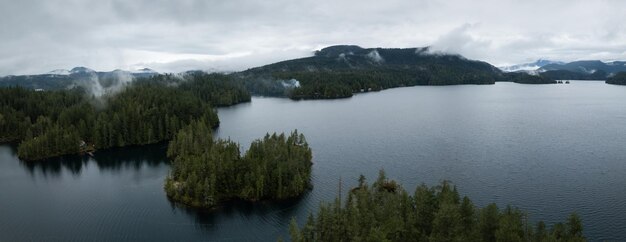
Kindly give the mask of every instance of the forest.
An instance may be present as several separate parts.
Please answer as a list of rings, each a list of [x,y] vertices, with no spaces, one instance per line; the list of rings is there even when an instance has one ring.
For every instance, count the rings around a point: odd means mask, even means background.
[[[397,87],[425,85],[493,84],[500,81],[534,84],[555,83],[555,81],[541,76],[535,76],[524,73],[504,73],[495,67],[485,62],[470,60],[458,55],[439,53],[434,53],[428,48],[408,48],[404,49],[394,48],[362,48],[358,46],[341,45],[328,47],[316,52],[315,56],[284,61],[243,71],[235,75],[246,83],[254,83],[258,80],[273,80],[277,81],[294,79],[300,82],[300,87],[285,87],[284,95],[292,99],[330,99],[351,97],[354,93],[374,91]]]
[[[293,131],[290,135],[280,134],[267,134],[261,139],[253,141],[248,151],[242,156],[239,145],[232,141],[212,138],[210,124],[207,120],[199,119],[179,131],[169,145],[167,153],[171,160],[171,171],[165,181],[164,188],[168,197],[174,201],[193,207],[211,208],[217,206],[223,202],[235,199],[250,201],[267,200],[281,200],[299,196],[311,187],[310,181],[312,161],[312,153],[303,134]]]
[[[421,85],[442,85],[465,84],[493,84],[493,79],[489,77],[471,73],[459,73],[451,72],[435,74],[415,71],[384,69],[374,69],[370,70],[353,70],[331,71],[305,72],[280,72],[274,74],[275,78],[280,79],[295,79],[299,81],[302,86],[298,88],[294,88],[288,96],[292,99],[328,99],[350,97],[355,93],[373,91],[379,91],[385,89],[397,87]]]
[[[214,129],[220,124],[214,107],[232,105],[237,103],[250,101],[250,95],[240,83],[232,82],[230,77],[218,74],[195,73],[184,76],[162,75],[140,79],[126,86],[118,93],[110,92],[100,97],[93,96],[87,89],[80,87],[69,90],[47,91],[34,91],[18,87],[0,88],[0,141],[19,143],[18,156],[24,160],[38,160],[56,156],[86,152],[114,147],[149,144],[171,139],[180,129],[196,119],[203,119]]]
[[[302,226],[298,226],[298,222],[293,218],[289,228],[291,240],[295,242],[314,241],[478,241],[490,242],[555,241],[573,242],[586,240],[582,234],[583,228],[582,221],[576,213],[572,213],[564,223],[556,223],[549,228],[544,222],[540,221],[533,226],[529,223],[528,215],[521,210],[508,206],[502,209],[495,204],[490,204],[482,208],[476,207],[468,197],[461,198],[455,186],[446,180],[436,187],[429,187],[423,184],[418,186],[411,195],[398,183],[387,178],[384,171],[380,171],[378,178],[371,186],[367,183],[365,177],[361,176],[358,181],[358,186],[350,190],[344,202],[340,195],[331,203],[321,204],[317,215],[310,214]]]
[[[609,78],[606,81],[607,84],[624,85],[626,85],[626,72],[620,72]]]
[[[459,55],[434,52],[429,47],[421,48],[363,48],[351,45],[338,45],[324,48],[316,52],[313,56],[283,61],[228,74],[208,74],[201,71],[190,71],[180,74],[151,74],[142,79],[170,85],[181,83],[181,88],[192,92],[203,100],[212,99],[214,107],[234,104],[230,100],[244,100],[251,94],[265,96],[287,97],[295,100],[306,99],[330,99],[351,97],[355,93],[374,91],[397,87],[425,85],[493,84],[497,82],[512,82],[530,84],[552,84],[557,79],[564,77],[593,78],[596,74],[586,77],[582,77],[583,74],[566,71],[549,71],[536,76],[523,72],[506,73],[485,62],[467,59]],[[22,85],[32,88],[42,88],[48,90],[61,89],[76,85],[80,85],[96,75],[105,87],[116,81],[111,79],[115,72],[92,72],[78,73],[63,77],[49,74],[0,78],[0,86],[13,85]],[[200,86],[176,80],[214,80]],[[300,85],[292,86],[284,81],[297,80]],[[214,90],[230,90],[223,94]],[[233,89],[232,86],[244,87]]]
[[[493,79],[493,77],[479,73],[466,72],[460,71],[457,72],[448,70],[439,73],[435,73],[420,71],[396,70],[388,69],[382,70],[374,69],[372,70],[354,70],[332,71],[302,72],[279,72],[274,74],[276,79],[296,79],[301,83],[301,87],[291,89],[287,94],[289,98],[297,100],[302,99],[330,99],[351,97],[355,93],[363,92],[378,91],[390,88],[421,85],[449,85],[472,84],[493,84],[497,81],[504,81],[525,84],[552,84],[557,82],[540,75],[531,75],[524,73],[505,73],[497,79]]]

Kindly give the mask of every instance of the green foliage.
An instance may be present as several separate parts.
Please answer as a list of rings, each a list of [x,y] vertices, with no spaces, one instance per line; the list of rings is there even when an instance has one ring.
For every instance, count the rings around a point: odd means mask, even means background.
[[[170,199],[195,207],[213,207],[223,201],[234,199],[242,199],[252,201],[264,199],[285,199],[298,196],[310,187],[310,178],[312,153],[303,135],[294,130],[289,136],[275,134],[267,135],[262,139],[253,141],[249,150],[242,157],[239,151],[239,145],[229,140],[213,139],[211,133],[210,124],[206,120],[201,119],[180,130],[168,147],[168,156],[173,159],[171,171],[165,182],[165,191]]]
[[[46,130],[43,134],[34,138],[30,137],[21,143],[18,148],[18,156],[27,160],[35,160],[45,158],[49,156],[54,156],[66,154],[77,153],[80,151],[80,138],[77,130],[72,126],[66,129],[54,124]]]
[[[304,226],[299,228],[295,220],[290,225],[290,234],[292,241],[300,242],[311,241],[475,241],[495,242],[532,241],[586,241],[582,233],[582,222],[576,214],[572,214],[568,219],[566,224],[558,223],[548,232],[543,222],[539,222],[535,228],[527,224],[526,214],[510,206],[501,211],[494,203],[482,208],[476,208],[468,197],[461,199],[455,187],[445,180],[441,185],[430,188],[424,185],[417,186],[413,196],[409,196],[402,186],[386,178],[384,172],[381,172],[378,179],[370,187],[361,176],[359,185],[350,191],[343,205],[338,198],[332,203],[322,204],[316,217],[310,215]]]
[[[219,74],[204,74],[196,73],[182,77],[171,75],[159,75],[139,80],[127,86],[119,93],[106,95],[98,99],[91,97],[82,89],[38,92],[17,87],[0,89],[0,142],[19,142],[18,154],[21,159],[35,160],[62,155],[115,147],[149,144],[171,139],[180,129],[194,120],[203,119],[212,128],[219,126],[219,120],[216,112],[211,105],[224,106],[250,101],[250,96],[241,85],[227,76]]]
[[[7,142],[11,142],[20,141],[24,139],[28,131],[35,122],[40,121],[38,129],[47,128],[42,125],[48,126],[52,122],[57,120],[61,116],[66,117],[77,108],[83,106],[85,101],[81,92],[75,90],[71,91],[37,92],[17,87],[0,88],[0,114],[3,124],[0,128],[0,141]],[[39,135],[42,130],[38,130],[35,135]],[[42,119],[46,119],[45,125]]]
[[[197,97],[177,88],[147,83],[139,83],[128,88],[117,95],[105,98],[107,105],[106,109],[99,113],[95,122],[94,129],[95,136],[93,141],[97,149],[123,146],[148,144],[171,139],[178,130],[195,119],[204,118],[208,120],[212,127],[216,127],[219,123],[216,113],[208,104]]]
[[[202,72],[196,72],[186,75],[185,77],[188,81],[180,83],[180,89],[191,92],[202,100],[209,103],[215,107],[229,106],[243,102],[249,102],[251,99],[250,93],[245,88],[241,82],[232,77],[234,76],[215,73],[209,74]]]

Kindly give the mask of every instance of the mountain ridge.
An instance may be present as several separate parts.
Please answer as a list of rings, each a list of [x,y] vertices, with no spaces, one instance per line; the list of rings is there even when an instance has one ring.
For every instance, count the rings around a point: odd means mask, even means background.
[[[0,77],[0,87],[5,86],[20,86],[33,89],[53,90],[70,88],[76,86],[80,86],[86,82],[90,82],[96,80],[104,86],[106,86],[119,81],[121,75],[125,78],[144,78],[161,74],[151,69],[145,68],[134,71],[130,71],[118,69],[111,71],[98,71],[82,66],[78,66],[69,70],[65,69],[56,69],[46,73],[29,75],[13,75]]]
[[[555,78],[566,79],[561,77],[575,76],[581,79],[587,80],[591,79],[600,80],[604,80],[620,72],[626,72],[626,61],[617,61],[605,62],[598,60],[582,60],[561,64],[551,64],[543,66],[538,70],[544,73],[552,71],[553,72],[558,71],[561,73],[553,73]]]
[[[526,73],[506,73],[486,62],[477,60],[471,60],[457,54],[434,52],[428,47],[404,48],[365,48],[354,45],[337,45],[327,47],[314,52],[312,56],[282,61],[249,69],[236,74],[241,78],[247,80],[298,80],[302,87],[291,90],[287,95],[294,99],[318,99],[351,97],[354,93],[380,90],[397,87],[422,85],[494,84],[499,81],[506,81],[538,84],[555,82],[542,77],[530,75]]]
[[[365,48],[355,45],[334,45],[315,51],[312,56],[281,61],[228,74],[242,82],[250,92],[257,95],[286,96],[295,99],[318,99],[351,97],[354,93],[380,90],[397,87],[423,85],[492,84],[501,81],[535,84],[556,83],[544,77],[525,73],[507,73],[484,61],[468,59],[460,55],[433,51],[428,47],[402,48]],[[159,74],[148,69],[136,72],[117,70],[109,72],[98,72],[85,67],[74,67],[67,76],[46,74],[0,78],[0,86],[10,86],[19,85],[31,88],[47,90],[69,88],[87,82],[95,83],[104,87],[127,81],[128,77],[136,78],[153,76]]]

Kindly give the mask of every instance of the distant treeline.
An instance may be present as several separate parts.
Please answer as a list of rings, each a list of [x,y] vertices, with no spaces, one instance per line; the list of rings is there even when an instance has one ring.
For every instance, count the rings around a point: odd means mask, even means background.
[[[165,182],[165,191],[170,199],[190,206],[197,207],[211,208],[225,201],[236,199],[255,201],[266,199],[271,200],[278,200],[297,197],[310,188],[310,179],[312,154],[304,136],[296,131],[287,136],[283,134],[268,134],[262,139],[254,141],[247,152],[242,157],[239,145],[229,140],[213,139],[209,122],[201,118],[180,130],[176,136],[170,143],[168,149],[168,156],[173,160],[171,164],[171,171]]]
[[[606,83],[610,84],[621,85],[626,85],[626,72],[620,72],[615,75],[611,77],[606,80]]]
[[[205,100],[209,98],[213,100],[213,106],[230,105],[229,101],[242,99],[249,93],[253,95],[287,97],[294,99],[329,99],[350,97],[355,93],[374,91],[397,87],[425,85],[493,84],[500,81],[533,84],[542,84],[553,83],[560,77],[575,75],[580,76],[585,74],[566,71],[550,71],[537,75],[532,75],[525,73],[505,73],[486,62],[470,60],[458,55],[433,52],[428,48],[364,48],[349,45],[329,46],[316,52],[314,56],[284,61],[229,74],[210,74],[210,79],[221,80],[197,89],[185,88]],[[86,72],[67,76],[46,74],[30,76],[19,76],[0,78],[0,86],[17,84],[33,88],[62,89],[71,86],[85,86],[95,79],[103,87],[115,86],[119,81],[114,80],[120,75],[113,75],[117,72],[105,73]],[[148,80],[169,83],[182,75],[187,79],[206,78],[207,74],[200,71],[191,71],[179,75],[170,74],[158,75],[153,73],[146,75]],[[233,91],[225,94],[214,91],[222,89],[221,85],[234,85],[245,87],[242,89],[226,89]],[[290,83],[293,79],[298,83]]]
[[[207,74],[201,71],[191,71],[180,74],[134,73],[121,71],[105,72],[95,72],[85,68],[73,68],[70,75],[61,75],[49,74],[0,77],[0,86],[18,85],[34,89],[59,90],[75,86],[88,86],[93,79],[105,88],[120,84],[119,76],[124,76],[172,84],[176,78],[195,79],[213,79],[214,81],[204,86],[181,86],[204,100],[211,99],[213,106],[231,105],[251,95],[286,97],[293,99],[330,99],[351,97],[355,93],[374,91],[397,87],[425,85],[493,84],[497,82],[511,82],[527,84],[552,84],[559,80],[603,80],[623,69],[624,62],[605,63],[598,61],[580,61],[563,64],[554,63],[544,66],[535,73],[518,72],[506,73],[486,62],[466,59],[463,56],[433,51],[428,47],[420,48],[363,48],[352,45],[338,45],[321,49],[312,56],[288,60],[229,74]],[[612,84],[621,84],[615,76],[606,82]],[[230,90],[226,93],[221,93],[215,90]],[[243,88],[232,89],[232,84]],[[296,80],[298,84],[288,82]]]
[[[197,119],[204,119],[213,128],[220,124],[214,106],[225,106],[250,101],[250,95],[241,84],[231,80],[231,77],[218,74],[195,73],[186,76],[162,75],[138,80],[125,87],[118,93],[110,93],[101,97],[94,97],[86,89],[78,88],[70,90],[48,91],[41,92],[15,87],[0,89],[0,142],[18,142],[18,157],[27,160],[36,160],[56,156],[123,146],[148,144],[171,139],[183,127]]]
[[[504,73],[497,79],[490,75],[457,69],[450,69],[436,73],[421,71],[395,70],[387,69],[385,70],[356,70],[334,71],[304,72],[280,72],[274,74],[276,79],[295,79],[300,82],[301,87],[292,89],[285,93],[292,99],[330,99],[351,97],[354,93],[376,91],[392,88],[409,86],[424,85],[451,85],[474,84],[493,84],[497,81],[506,81],[527,84],[549,84],[557,82],[539,75],[531,75],[524,73]]]
[[[495,203],[482,208],[476,207],[468,197],[460,197],[456,187],[445,181],[436,187],[418,186],[411,195],[399,184],[387,178],[382,170],[377,180],[370,186],[361,175],[358,186],[349,191],[347,199],[343,202],[339,196],[333,203],[322,204],[316,216],[310,215],[302,226],[298,226],[294,218],[291,223],[290,228],[291,240],[295,242],[322,241],[420,241],[428,242],[449,241],[517,242],[530,241],[538,242],[545,241],[558,241],[569,242],[586,241],[582,234],[583,226],[580,217],[574,213],[569,216],[565,223],[558,223],[548,228],[545,223],[540,221],[534,226],[529,224],[527,214],[509,206],[500,210]]]

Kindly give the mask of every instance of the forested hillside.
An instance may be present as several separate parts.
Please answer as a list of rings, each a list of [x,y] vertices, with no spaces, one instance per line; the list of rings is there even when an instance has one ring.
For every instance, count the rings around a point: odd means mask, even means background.
[[[505,73],[506,79],[507,81],[512,82],[523,84],[552,84],[556,83],[556,80],[547,77],[542,74],[544,73],[537,75],[530,75],[525,73],[517,72],[513,72],[509,73]]]
[[[418,186],[412,194],[404,190],[400,184],[386,178],[382,170],[377,180],[370,186],[362,175],[360,178],[358,186],[349,191],[346,201],[337,198],[334,203],[322,204],[316,216],[310,215],[303,226],[298,226],[294,218],[290,226],[291,240],[295,242],[314,241],[480,241],[487,242],[558,241],[569,242],[586,241],[582,234],[583,226],[580,217],[574,213],[570,215],[565,223],[558,223],[549,227],[542,221],[533,226],[529,223],[528,215],[518,209],[508,206],[501,210],[495,203],[482,208],[476,207],[468,197],[461,198],[455,186],[445,181],[436,187]]]
[[[226,106],[250,100],[250,96],[241,85],[231,81],[228,76],[199,74],[192,77],[168,76],[164,75],[140,80],[125,87],[118,93],[111,93],[98,98],[94,97],[87,90],[80,88],[69,90],[39,92],[18,87],[0,88],[0,142],[19,142],[18,153],[19,157],[26,160],[36,160],[56,156],[123,146],[148,144],[171,139],[179,130],[193,120],[203,118],[213,129],[220,124],[214,106]]]
[[[294,79],[299,82],[300,87],[288,87],[287,95],[293,99],[325,99],[350,97],[354,93],[380,90],[397,87],[423,85],[493,84],[497,81],[508,81],[524,83],[555,83],[551,80],[532,76],[525,73],[518,73],[513,76],[507,75],[495,67],[485,62],[469,60],[457,55],[431,52],[428,48],[417,48],[397,49],[375,48],[367,49],[356,46],[347,46],[341,45],[328,47],[316,52],[314,56],[280,62],[252,69],[236,74],[247,82],[254,82],[258,80],[289,80]]]
[[[213,105],[229,105],[228,98],[239,99],[249,93],[256,95],[286,97],[294,99],[327,99],[351,97],[354,93],[374,91],[397,87],[423,85],[493,84],[498,81],[506,81],[533,84],[555,83],[553,76],[563,76],[561,72],[553,73],[549,76],[530,75],[526,73],[505,73],[490,64],[485,62],[467,59],[459,55],[435,52],[427,48],[363,48],[351,45],[338,45],[324,48],[315,52],[314,56],[284,61],[229,74],[207,74],[201,71],[191,71],[178,74],[159,75],[151,70],[139,73],[132,73],[119,70],[108,72],[98,72],[82,67],[74,68],[66,75],[50,74],[19,76],[11,76],[0,78],[0,86],[10,86],[19,85],[33,89],[40,88],[47,90],[61,90],[75,87],[94,88],[105,92],[132,79],[142,79],[174,81],[177,76],[187,79],[211,79],[228,80],[227,82],[219,81],[191,91],[202,97],[213,96],[214,101],[223,98]],[[230,84],[232,83],[245,87],[246,93],[228,93],[223,95],[209,92],[206,88],[217,91],[215,85]]]

